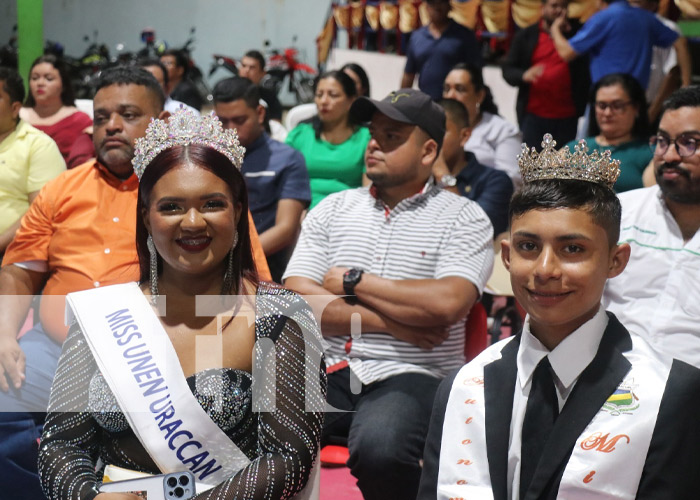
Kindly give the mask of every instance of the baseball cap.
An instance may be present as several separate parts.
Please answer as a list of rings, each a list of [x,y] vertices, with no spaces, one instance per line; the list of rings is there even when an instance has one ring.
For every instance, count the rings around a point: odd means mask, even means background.
[[[350,116],[357,122],[369,122],[376,110],[394,120],[418,126],[437,142],[439,148],[441,147],[446,128],[444,110],[426,94],[414,89],[405,88],[392,92],[380,101],[362,97],[355,100],[350,109]]]

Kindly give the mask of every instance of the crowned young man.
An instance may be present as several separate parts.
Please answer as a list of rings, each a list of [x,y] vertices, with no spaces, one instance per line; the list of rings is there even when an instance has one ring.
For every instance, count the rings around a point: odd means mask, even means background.
[[[600,302],[605,282],[623,272],[631,251],[626,243],[618,244],[621,207],[612,187],[619,173],[619,165],[607,155],[586,154],[585,144],[578,145],[576,154],[555,152],[552,136],[546,135],[541,155],[524,149],[519,161],[524,184],[510,202],[510,238],[502,244],[502,258],[510,274],[514,295],[528,313],[521,333],[493,345],[442,383],[437,393],[425,450],[419,499],[493,499],[664,498],[683,499],[698,498],[694,482],[700,472],[697,444],[700,440],[700,370],[651,349],[643,339],[630,334],[614,315],[602,309]]]

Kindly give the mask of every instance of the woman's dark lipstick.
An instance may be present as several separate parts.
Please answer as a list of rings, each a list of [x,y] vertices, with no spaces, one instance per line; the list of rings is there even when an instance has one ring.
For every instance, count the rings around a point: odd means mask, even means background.
[[[212,239],[209,237],[199,237],[195,238],[181,238],[175,240],[178,245],[184,250],[188,252],[195,253],[200,252],[206,249],[210,244]]]

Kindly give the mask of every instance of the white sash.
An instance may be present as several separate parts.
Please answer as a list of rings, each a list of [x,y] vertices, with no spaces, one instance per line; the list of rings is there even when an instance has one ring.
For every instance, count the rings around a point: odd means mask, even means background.
[[[672,362],[671,358],[655,353],[645,341],[632,334],[633,349],[623,354],[633,366],[617,389],[609,398],[578,439],[563,475],[559,490],[559,498],[596,499],[634,499],[636,495]]]
[[[462,498],[476,500],[493,500],[487,453],[485,434],[484,375],[484,366],[501,358],[501,351],[507,343],[512,341],[516,337],[511,337],[485,350],[460,370],[454,380],[446,409],[442,435],[437,494],[439,500]]]
[[[579,437],[564,471],[557,498],[564,499],[634,499],[637,491],[672,361],[654,352],[647,343],[633,335],[633,349],[624,354],[632,366],[628,374]],[[478,500],[493,500],[485,440],[484,366],[498,359],[509,338],[489,348],[460,370],[453,383],[446,410],[442,436],[437,498],[444,500],[459,498]],[[501,396],[512,398],[514,394],[508,393]]]
[[[117,400],[133,431],[162,473],[190,470],[198,482],[211,487],[224,481],[249,464],[248,458],[208,416],[190,390],[171,342],[160,321],[135,282],[67,294],[67,317],[73,316],[77,319],[101,372]]]

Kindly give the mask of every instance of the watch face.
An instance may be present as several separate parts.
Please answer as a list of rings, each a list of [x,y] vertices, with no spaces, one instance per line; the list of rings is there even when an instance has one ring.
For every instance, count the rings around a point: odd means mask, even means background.
[[[346,276],[346,282],[349,284],[355,285],[361,276],[362,272],[358,269],[352,269],[350,270],[349,270]]]
[[[441,177],[441,182],[444,186],[451,187],[455,186],[457,182],[457,181],[456,177],[450,174],[446,174]]]

